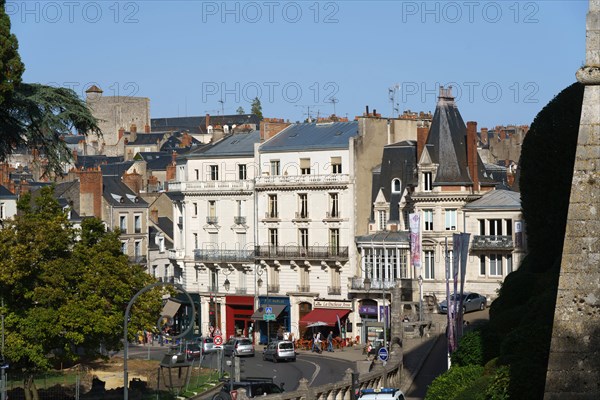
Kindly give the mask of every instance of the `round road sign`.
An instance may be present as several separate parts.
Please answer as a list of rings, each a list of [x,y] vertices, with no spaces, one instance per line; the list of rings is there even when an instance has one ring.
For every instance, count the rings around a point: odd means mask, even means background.
[[[213,340],[214,344],[218,346],[222,345],[223,341],[222,337],[218,335],[216,336],[214,336]]]
[[[381,361],[387,361],[388,359],[388,352],[387,348],[383,347],[378,350],[378,356]]]

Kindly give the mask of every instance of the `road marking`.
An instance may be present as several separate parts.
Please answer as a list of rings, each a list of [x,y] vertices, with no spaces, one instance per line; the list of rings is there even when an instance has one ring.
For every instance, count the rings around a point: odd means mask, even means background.
[[[299,359],[299,358],[296,360],[306,362],[311,364],[315,367],[315,371],[312,376],[308,384],[308,386],[311,386],[313,382],[316,378],[318,375],[320,371],[320,366],[316,363],[303,359]]]

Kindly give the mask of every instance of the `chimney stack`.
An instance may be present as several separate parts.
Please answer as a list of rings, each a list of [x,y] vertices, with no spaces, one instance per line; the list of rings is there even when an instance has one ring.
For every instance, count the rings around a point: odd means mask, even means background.
[[[132,173],[125,173],[123,176],[122,180],[125,185],[126,185],[134,192],[139,196],[142,186],[143,183],[142,176],[134,169]]]
[[[367,104],[366,109],[366,111],[365,116],[369,116],[369,107]]]
[[[103,191],[102,172],[99,166],[98,168],[78,171],[80,186],[80,210],[81,216],[93,216],[98,218],[102,218],[102,197]]]
[[[137,128],[136,124],[132,124],[130,127],[130,133],[137,133]]]
[[[418,127],[417,130],[417,162],[419,161],[427,140],[429,129],[429,127]]]
[[[280,132],[289,126],[290,124],[289,122],[285,122],[283,119],[271,118],[264,118],[260,123],[259,127],[260,133],[260,137],[261,141],[267,140]]]
[[[153,223],[158,224],[158,209],[156,208],[152,208],[150,212],[150,219]]]
[[[119,140],[123,137],[125,133],[125,130],[122,126],[118,131],[118,140]]]
[[[470,175],[473,182],[473,190],[477,192],[480,190],[477,160],[478,162],[477,143],[476,139],[477,137],[477,123],[473,121],[469,121],[467,124],[467,138],[466,142],[467,158],[468,170]]]
[[[208,132],[208,128],[210,124],[210,114],[207,113],[205,119],[205,127],[207,134]]]
[[[144,133],[150,133],[151,131],[150,125],[146,124],[144,128]]]

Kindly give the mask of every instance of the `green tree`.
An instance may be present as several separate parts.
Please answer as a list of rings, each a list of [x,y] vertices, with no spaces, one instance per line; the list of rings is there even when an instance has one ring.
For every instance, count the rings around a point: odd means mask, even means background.
[[[25,371],[28,377],[25,381],[26,399],[37,398],[37,391],[32,381],[35,372],[48,370],[59,364],[69,364],[84,358],[106,357],[107,351],[122,349],[123,323],[125,306],[137,291],[155,280],[140,266],[129,264],[126,256],[121,253],[118,232],[106,232],[100,220],[85,218],[80,229],[74,229],[69,222],[65,212],[54,198],[52,187],[46,187],[33,201],[30,195],[23,196],[19,203],[19,213],[14,220],[4,220],[4,229],[0,230],[0,291],[4,304],[6,345],[4,354],[10,361],[12,369]],[[160,291],[155,290],[140,298],[134,305],[129,330],[131,340],[136,331],[151,327],[160,313],[161,301]]]
[[[257,115],[261,120],[263,117],[262,110],[262,106],[259,98],[257,97],[252,101],[251,106],[251,113]]]
[[[241,106],[240,105],[236,111],[238,115],[242,115],[245,114],[245,111],[243,107]]]
[[[5,11],[5,0],[0,0],[0,131],[2,135],[0,142],[0,161],[4,161],[18,148],[28,148],[35,151],[47,160],[43,164],[46,172],[61,174],[64,162],[71,161],[72,155],[66,144],[61,137],[74,131],[84,134],[91,132],[101,134],[96,120],[92,115],[85,102],[81,100],[72,89],[59,88],[38,84],[28,84],[20,81],[24,68],[18,53],[18,43],[15,35],[10,32],[10,20]]]

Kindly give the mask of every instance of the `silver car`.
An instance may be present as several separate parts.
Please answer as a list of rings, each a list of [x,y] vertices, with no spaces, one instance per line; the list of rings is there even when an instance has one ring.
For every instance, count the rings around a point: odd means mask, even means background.
[[[201,337],[196,339],[196,341],[199,345],[203,354],[208,353],[216,352],[218,348],[214,345],[213,338],[209,337]]]
[[[255,354],[254,347],[251,340],[247,338],[241,337],[236,338],[230,338],[223,346],[224,356],[249,356],[254,357]]]
[[[479,310],[484,310],[486,306],[487,301],[486,297],[474,292],[465,292],[462,296],[461,304],[463,313]],[[439,303],[439,312],[444,314],[448,312],[448,307],[447,300],[443,300],[443,301]],[[450,296],[450,306],[453,307],[456,300],[460,297],[457,293]]]
[[[294,345],[291,341],[287,341],[278,341],[270,342],[264,350],[263,355],[263,360],[271,360],[275,363],[282,360],[296,361],[296,355]]]

